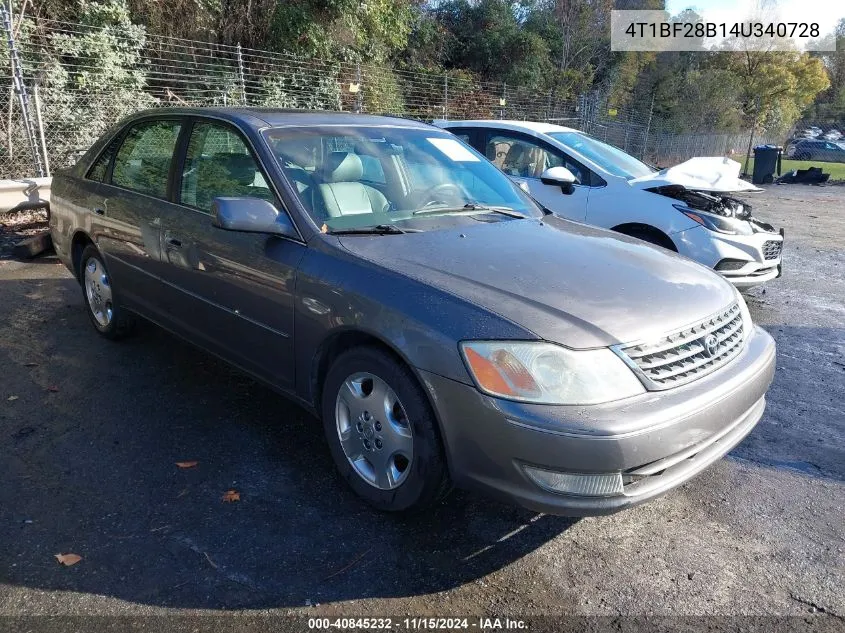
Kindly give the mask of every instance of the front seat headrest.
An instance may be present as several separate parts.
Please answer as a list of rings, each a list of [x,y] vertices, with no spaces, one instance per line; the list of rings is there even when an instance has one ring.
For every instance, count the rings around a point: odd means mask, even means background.
[[[329,154],[322,171],[323,181],[327,183],[348,182],[355,182],[360,180],[363,175],[363,165],[360,157],[355,154],[344,152],[333,152]]]

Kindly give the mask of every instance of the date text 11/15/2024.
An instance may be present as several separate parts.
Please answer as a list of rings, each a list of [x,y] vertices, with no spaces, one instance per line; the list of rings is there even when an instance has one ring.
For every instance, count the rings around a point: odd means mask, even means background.
[[[526,630],[528,626],[525,620],[508,618],[488,617],[465,618],[459,617],[422,617],[386,618],[346,617],[333,618],[327,617],[318,617],[308,619],[308,629],[313,630],[390,630],[397,629],[420,630],[471,630],[486,631],[509,630]]]

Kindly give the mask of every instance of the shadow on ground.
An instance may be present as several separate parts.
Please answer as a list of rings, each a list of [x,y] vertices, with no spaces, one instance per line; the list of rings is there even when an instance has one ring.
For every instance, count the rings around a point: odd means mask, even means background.
[[[96,336],[83,311],[78,287],[69,279],[0,281],[0,361],[6,369],[0,423],[0,542],[0,582],[44,589],[95,593],[140,603],[189,608],[283,607],[361,598],[410,596],[447,590],[482,577],[531,552],[569,528],[572,520],[538,515],[458,491],[428,515],[401,518],[375,513],[356,499],[336,475],[318,422],[305,411],[232,369],[153,326],[143,323],[133,340],[113,344]],[[82,563],[61,569],[52,555],[70,552],[83,556]],[[224,503],[221,496],[231,488],[241,493],[240,502]],[[196,460],[197,467],[183,471],[174,462]]]

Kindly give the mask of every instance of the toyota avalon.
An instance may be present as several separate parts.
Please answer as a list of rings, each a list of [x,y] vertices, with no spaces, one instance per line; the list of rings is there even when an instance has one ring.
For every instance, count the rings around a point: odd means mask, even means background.
[[[234,365],[302,405],[322,421],[331,457],[349,487],[378,510],[419,510],[437,501],[452,485],[474,488],[543,512],[578,515],[611,513],[650,499],[684,483],[737,445],[761,419],[776,360],[773,338],[753,324],[743,298],[726,280],[699,264],[636,239],[551,216],[483,156],[444,130],[403,119],[350,114],[236,109],[161,109],[137,114],[106,133],[75,166],[54,177],[50,223],[57,254],[80,283],[88,317],[95,330],[110,340],[127,336],[140,315]]]

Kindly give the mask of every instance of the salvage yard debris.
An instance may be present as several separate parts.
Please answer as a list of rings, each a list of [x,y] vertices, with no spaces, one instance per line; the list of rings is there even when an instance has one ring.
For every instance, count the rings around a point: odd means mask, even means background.
[[[775,182],[777,184],[822,184],[827,182],[831,175],[823,172],[822,168],[814,167],[809,168],[793,170],[779,177]]]

